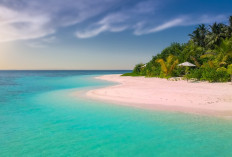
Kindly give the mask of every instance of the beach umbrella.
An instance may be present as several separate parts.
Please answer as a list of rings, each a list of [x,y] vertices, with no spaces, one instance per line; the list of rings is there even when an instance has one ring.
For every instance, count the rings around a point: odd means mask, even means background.
[[[190,67],[194,67],[197,66],[193,64],[188,62],[183,62],[185,63],[178,64],[178,66],[183,66]]]
[[[185,76],[188,72],[188,68],[190,67],[194,67],[197,66],[193,64],[188,62],[183,62],[185,63],[178,64],[178,66],[185,67],[187,67],[185,71]],[[188,82],[188,79],[187,80]]]

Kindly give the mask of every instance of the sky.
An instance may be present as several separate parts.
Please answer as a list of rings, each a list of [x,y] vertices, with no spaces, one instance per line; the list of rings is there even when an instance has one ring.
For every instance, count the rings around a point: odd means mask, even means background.
[[[186,43],[189,39],[189,35],[198,25],[203,23],[207,25],[217,22],[227,23],[228,18],[232,13],[231,7],[232,5],[232,0],[129,0],[29,0],[0,0],[0,69],[5,70],[19,70],[23,69],[32,70],[60,70],[87,70],[132,69],[135,64],[148,62],[151,58],[173,42]]]

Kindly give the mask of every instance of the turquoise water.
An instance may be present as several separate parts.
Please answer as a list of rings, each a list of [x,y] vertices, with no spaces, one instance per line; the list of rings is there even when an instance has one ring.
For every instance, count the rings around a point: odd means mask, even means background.
[[[122,73],[125,71],[0,71],[0,156],[3,157],[47,156],[52,157],[64,156],[91,157],[100,157],[104,156],[115,157],[133,157],[168,156],[173,157],[177,156],[192,157],[198,156],[209,157],[232,157],[232,121],[214,118],[186,114],[143,110],[130,107],[120,106],[75,97],[71,94],[75,91],[103,87],[113,83],[96,80],[92,77],[99,75],[117,73]]]

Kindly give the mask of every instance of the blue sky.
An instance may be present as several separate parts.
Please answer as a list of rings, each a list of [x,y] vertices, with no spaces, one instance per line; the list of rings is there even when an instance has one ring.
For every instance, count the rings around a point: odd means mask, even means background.
[[[231,8],[232,4],[231,0],[150,0],[56,0],[0,0],[0,69],[132,69],[135,64],[149,61],[153,55],[158,53],[172,42],[179,42],[184,43],[189,39],[188,34],[191,33],[196,26],[201,23],[210,24],[214,22],[220,22],[227,23],[227,19],[232,13]]]

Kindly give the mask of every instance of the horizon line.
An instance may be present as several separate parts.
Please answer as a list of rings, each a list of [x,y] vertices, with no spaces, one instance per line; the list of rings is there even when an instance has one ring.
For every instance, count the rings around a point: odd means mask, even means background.
[[[130,71],[133,69],[0,69],[0,71],[120,71],[118,70],[123,71]]]

